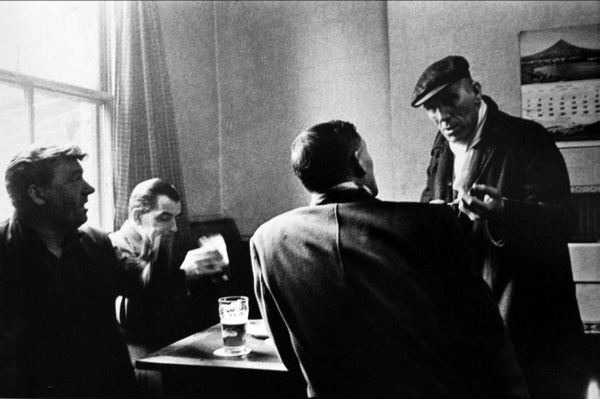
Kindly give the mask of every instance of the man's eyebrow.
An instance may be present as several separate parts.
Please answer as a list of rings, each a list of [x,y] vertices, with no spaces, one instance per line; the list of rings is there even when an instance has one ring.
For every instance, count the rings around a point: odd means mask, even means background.
[[[162,212],[158,214],[158,216],[162,216],[166,215],[174,217],[177,217],[181,215],[181,212],[177,213],[177,214],[164,210]]]

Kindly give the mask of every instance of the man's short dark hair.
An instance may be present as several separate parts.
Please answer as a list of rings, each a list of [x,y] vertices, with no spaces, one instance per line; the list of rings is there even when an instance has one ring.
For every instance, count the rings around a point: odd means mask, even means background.
[[[143,214],[150,211],[156,207],[157,199],[158,195],[164,195],[173,201],[180,202],[181,196],[175,187],[169,183],[159,178],[153,178],[137,184],[130,196],[128,209],[130,216],[133,210],[140,209]]]
[[[79,146],[72,145],[66,145],[62,146],[36,146],[22,151],[15,155],[9,163],[5,172],[5,182],[7,191],[14,207],[18,209],[22,208],[28,205],[31,201],[28,194],[28,189],[32,184],[41,187],[46,187],[51,183],[54,178],[56,168],[62,163],[66,161],[75,160],[79,161],[85,158],[88,154],[83,153]]]
[[[294,141],[291,148],[291,163],[295,174],[301,181],[307,190],[314,192],[321,192],[335,185],[346,181],[353,176],[361,177],[365,172],[354,167],[354,154],[360,147],[362,140],[353,123],[337,120],[327,122],[315,125],[303,131]]]

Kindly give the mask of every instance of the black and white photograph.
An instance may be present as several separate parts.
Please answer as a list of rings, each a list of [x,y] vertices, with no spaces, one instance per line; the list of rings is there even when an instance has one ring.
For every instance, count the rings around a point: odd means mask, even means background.
[[[0,168],[5,177],[0,188],[0,398],[379,399],[600,399],[600,0],[551,1],[267,0],[206,0],[32,1],[0,0]]]

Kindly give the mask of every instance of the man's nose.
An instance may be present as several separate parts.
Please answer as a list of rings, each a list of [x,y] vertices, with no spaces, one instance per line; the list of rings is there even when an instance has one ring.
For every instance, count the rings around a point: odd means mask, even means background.
[[[446,107],[440,105],[435,108],[435,112],[434,112],[436,120],[439,122],[440,122],[447,118],[448,117],[448,113]]]
[[[84,180],[85,185],[84,187],[84,191],[86,195],[89,195],[95,192],[95,191],[94,187],[90,185],[87,181]]]
[[[174,233],[178,231],[177,222],[175,221],[173,221],[171,225],[171,229],[169,230]]]

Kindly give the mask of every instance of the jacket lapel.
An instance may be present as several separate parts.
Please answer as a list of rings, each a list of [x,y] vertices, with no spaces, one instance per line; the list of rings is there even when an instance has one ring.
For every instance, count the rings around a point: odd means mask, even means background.
[[[469,173],[465,181],[465,187],[469,188],[474,184],[480,182],[487,170],[494,153],[496,149],[495,138],[501,134],[501,128],[497,120],[498,109],[496,104],[490,98],[484,97],[488,106],[488,113],[481,136],[481,140],[473,148],[473,153],[470,162]]]
[[[492,143],[482,143],[473,149],[473,153],[470,162],[469,172],[465,180],[465,188],[470,188],[473,184],[478,183],[484,174],[495,150],[495,145]]]
[[[124,223],[120,230],[116,234],[120,235],[122,239],[126,242],[132,252],[138,257],[142,252],[144,243],[142,237],[134,227],[133,222],[127,219]]]
[[[450,149],[446,140],[444,138],[444,142],[434,150],[437,163],[434,167],[438,169],[434,176],[434,194],[433,198],[438,199],[442,199],[447,202],[451,202],[453,199],[453,191],[452,187],[453,179],[453,175],[454,155]],[[441,138],[442,136],[438,133]]]

